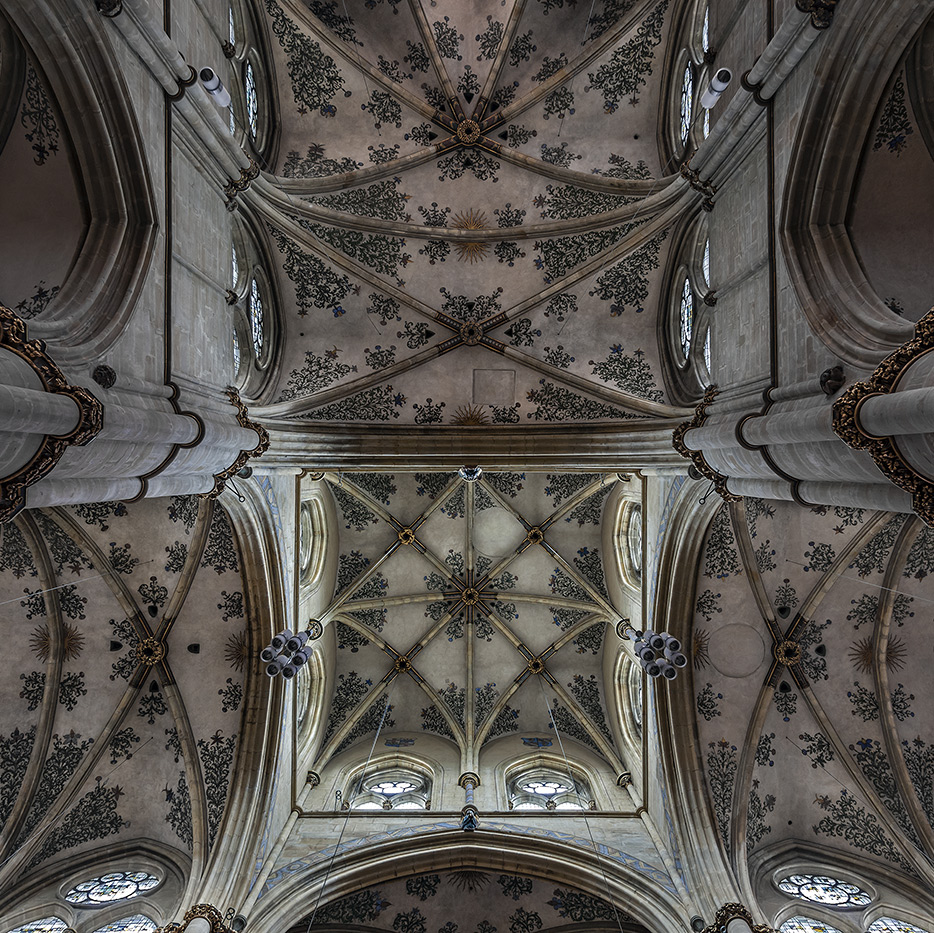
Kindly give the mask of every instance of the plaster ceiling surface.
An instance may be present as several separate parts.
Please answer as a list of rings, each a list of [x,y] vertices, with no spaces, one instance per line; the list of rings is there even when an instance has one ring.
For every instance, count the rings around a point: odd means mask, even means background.
[[[850,226],[860,260],[870,284],[889,309],[913,322],[931,310],[934,279],[924,256],[930,254],[932,235],[914,232],[928,229],[922,217],[932,201],[928,193],[934,188],[934,116],[930,103],[934,86],[934,72],[930,63],[934,54],[934,18],[920,32],[884,90],[877,113],[865,145],[860,175],[851,209]]]
[[[319,906],[313,918],[306,917],[291,928],[292,933],[318,927],[405,931],[409,933],[494,933],[498,931],[517,933],[554,929],[568,930],[580,926],[589,929],[605,928],[640,933],[646,929],[626,911],[625,903],[615,907],[606,900],[554,880],[509,873],[463,868],[395,879],[357,891],[350,895]]]
[[[318,763],[373,735],[430,733],[455,743],[468,767],[473,766],[483,745],[497,736],[511,734],[559,736],[570,745],[581,743],[622,771],[618,741],[609,711],[617,705],[604,682],[604,651],[615,650],[617,640],[605,624],[618,618],[607,593],[602,535],[603,507],[617,478],[592,474],[489,473],[469,484],[455,474],[323,474],[337,505],[340,527],[339,560],[334,599],[320,616],[332,624],[336,646],[335,687]]]
[[[698,733],[714,818],[725,847],[737,863],[751,857],[758,863],[783,845],[838,854],[839,863],[880,876],[887,870],[930,885],[934,811],[931,798],[932,736],[929,690],[931,646],[923,627],[931,612],[932,532],[915,519],[844,507],[811,509],[747,498],[744,505],[721,506],[710,527],[698,569],[692,646]]]
[[[224,811],[240,727],[248,646],[240,558],[225,511],[191,497],[135,503],[101,503],[25,513],[0,529],[0,601],[7,619],[0,707],[0,819],[5,890],[21,872],[75,860],[102,843],[166,846],[177,851],[181,864],[213,845]]]
[[[282,129],[276,183],[282,190],[262,210],[276,270],[284,330],[278,367],[264,396],[263,417],[429,425],[615,421],[671,415],[661,377],[657,331],[659,280],[669,242],[666,226],[675,218],[669,166],[660,165],[656,130],[669,1],[600,0],[589,15],[582,5],[548,0],[503,3],[401,2],[299,3],[265,0]]]

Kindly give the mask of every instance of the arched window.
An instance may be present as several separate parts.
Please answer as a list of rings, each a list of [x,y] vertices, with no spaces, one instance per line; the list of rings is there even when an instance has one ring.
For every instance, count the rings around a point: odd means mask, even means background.
[[[234,328],[232,336],[232,353],[235,375],[239,373],[241,361],[241,356],[239,338],[238,334],[235,328]]]
[[[144,871],[115,871],[80,882],[70,889],[65,895],[65,900],[70,904],[81,907],[94,907],[105,906],[116,901],[128,899],[148,892],[156,888],[160,882],[156,876]]]
[[[863,908],[872,902],[872,896],[856,885],[832,877],[807,874],[793,874],[778,881],[778,888],[784,893],[794,897],[839,909]]]
[[[228,37],[229,41],[233,47],[236,43],[236,32],[235,27],[234,14],[232,6],[228,6],[228,12],[229,16],[228,21],[229,33]]]
[[[416,771],[404,768],[392,768],[381,770],[361,781],[356,791],[351,793],[350,808],[364,810],[386,809],[403,810],[425,810],[430,808],[430,781],[426,776]]]
[[[628,685],[630,706],[634,723],[640,733],[643,725],[643,675],[640,667],[635,664],[631,664],[629,672]]]
[[[157,928],[157,924],[153,920],[139,913],[105,925],[94,931],[94,933],[151,933]]]
[[[710,375],[711,363],[711,333],[709,328],[708,328],[705,335],[703,350],[704,363],[708,373]]]
[[[232,244],[231,249],[231,288],[236,291],[239,279],[239,264],[237,255],[236,246]]]
[[[679,305],[679,336],[681,351],[685,361],[689,356],[693,336],[694,316],[694,295],[689,278],[685,277],[683,284]]]
[[[49,916],[23,925],[13,930],[8,933],[60,933],[67,929],[67,923],[63,920],[54,916]]]
[[[709,136],[710,130],[710,110],[704,107],[703,126],[703,136],[705,139]]]
[[[704,54],[708,53],[710,49],[709,38],[709,15],[710,11],[708,5],[705,9],[702,30],[702,47]]]
[[[261,358],[264,345],[264,315],[263,304],[257,280],[252,278],[249,299],[249,311],[250,331],[254,353],[257,360]]]
[[[594,807],[589,788],[584,780],[578,776],[570,777],[567,772],[560,772],[545,768],[536,768],[524,771],[511,779],[508,786],[509,805],[510,809],[523,810],[582,810]]]
[[[928,933],[928,931],[911,924],[904,921],[889,917],[881,917],[868,926],[868,933]]]
[[[627,550],[631,571],[635,577],[641,577],[643,562],[643,541],[642,512],[641,505],[636,504],[631,507],[629,519],[627,526]]]
[[[787,920],[781,924],[780,929],[781,933],[841,933],[834,927],[825,923],[801,916],[796,916]]]
[[[705,242],[702,265],[702,269],[705,283],[709,288],[710,282],[710,242],[708,237]]]
[[[682,79],[680,102],[680,137],[682,145],[687,145],[692,121],[693,85],[694,85],[692,64],[688,62],[685,67]]]
[[[247,117],[251,135],[255,142],[258,130],[258,99],[256,87],[256,81],[253,67],[251,63],[247,60],[244,71],[244,88],[247,112]]]

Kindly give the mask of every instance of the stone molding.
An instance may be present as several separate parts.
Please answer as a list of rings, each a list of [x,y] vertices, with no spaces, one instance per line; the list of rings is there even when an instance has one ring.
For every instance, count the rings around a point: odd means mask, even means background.
[[[916,360],[934,349],[934,309],[916,323],[914,337],[884,359],[868,380],[853,383],[833,404],[833,430],[850,448],[867,451],[883,475],[895,485],[911,494],[913,510],[929,525],[934,525],[934,480],[917,472],[902,456],[893,437],[876,437],[867,433],[859,424],[859,408],[866,399],[878,395],[888,395],[897,391],[900,379]]]
[[[719,392],[717,386],[707,386],[703,400],[697,405],[693,418],[689,421],[683,422],[676,427],[672,435],[672,443],[676,451],[683,457],[691,460],[698,471],[713,483],[716,490],[725,502],[737,501],[740,497],[728,491],[727,485],[729,477],[725,476],[714,469],[707,462],[702,451],[689,449],[684,442],[684,436],[690,430],[701,427],[706,420],[707,410]]]
[[[232,464],[224,470],[214,475],[214,488],[207,493],[199,494],[202,498],[213,499],[217,498],[224,489],[227,481],[237,473],[251,458],[261,456],[269,447],[269,434],[263,426],[249,418],[247,407],[241,400],[237,390],[229,387],[226,393],[237,409],[237,420],[240,426],[255,431],[259,438],[259,442],[254,448],[247,450],[242,450]]]
[[[720,907],[716,913],[714,922],[707,926],[701,933],[727,933],[731,923],[736,920],[744,921],[754,933],[776,933],[773,927],[763,924],[754,924],[751,913],[744,905],[737,903],[727,903]]]
[[[25,489],[47,475],[53,469],[69,446],[83,446],[92,440],[103,427],[103,404],[86,389],[68,384],[63,373],[46,352],[46,344],[41,340],[27,338],[26,323],[11,310],[0,304],[0,347],[23,359],[39,377],[46,392],[69,397],[75,402],[79,413],[77,425],[70,433],[60,436],[46,435],[30,460],[12,475],[0,479],[0,522],[10,521],[25,505]]]

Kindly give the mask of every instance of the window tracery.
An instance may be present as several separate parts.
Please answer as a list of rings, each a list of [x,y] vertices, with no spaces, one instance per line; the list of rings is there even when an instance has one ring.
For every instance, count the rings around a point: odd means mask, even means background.
[[[594,807],[588,784],[579,776],[546,768],[539,767],[521,772],[509,781],[507,790],[510,810],[582,810]]]
[[[872,902],[872,896],[857,885],[828,876],[805,874],[794,874],[781,879],[777,886],[784,893],[797,898],[840,909],[857,908],[867,906]]]
[[[694,84],[693,67],[690,61],[686,64],[682,77],[680,103],[680,138],[683,147],[687,145],[690,133],[692,118],[693,94]]]
[[[259,107],[254,69],[252,63],[247,60],[244,70],[244,91],[245,95],[248,125],[252,139],[256,141],[258,130],[258,121]]]
[[[83,907],[96,907],[131,898],[149,892],[158,886],[160,882],[156,876],[144,871],[114,871],[103,875],[85,880],[72,887],[65,895],[65,900],[72,905]]]
[[[157,924],[148,917],[142,914],[136,914],[105,925],[92,932],[95,933],[151,933],[157,928]]]
[[[694,318],[694,293],[689,278],[685,277],[683,283],[679,305],[679,336],[682,355],[685,360],[689,358],[693,336]]]
[[[250,332],[254,354],[257,360],[261,358],[264,346],[264,309],[258,283],[255,277],[251,281],[249,300],[249,310]]]
[[[63,920],[55,916],[48,916],[20,926],[13,930],[8,933],[63,933],[67,928],[67,923]]]
[[[802,916],[795,916],[782,923],[780,927],[780,933],[842,933],[838,929],[828,924]]]
[[[635,577],[641,578],[643,562],[643,542],[642,509],[640,504],[636,503],[631,507],[629,519],[627,526],[627,550],[631,571]]]
[[[868,929],[868,933],[928,933],[930,932],[907,922],[890,917],[881,917],[869,925]]]
[[[401,768],[390,768],[381,770],[362,781],[357,791],[351,794],[350,809],[363,810],[391,809],[396,810],[430,810],[430,793],[431,783],[427,776],[413,770]]]

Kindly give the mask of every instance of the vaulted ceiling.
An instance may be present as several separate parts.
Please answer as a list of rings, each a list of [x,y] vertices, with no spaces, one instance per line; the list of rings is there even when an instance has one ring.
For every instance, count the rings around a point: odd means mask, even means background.
[[[260,412],[268,422],[282,418],[423,425],[576,423],[670,416],[658,353],[658,295],[680,186],[670,186],[673,164],[660,165],[657,129],[665,42],[670,30],[668,1],[600,0],[590,16],[575,2],[508,0],[494,8],[449,0],[330,3],[265,0],[281,123],[277,184],[261,209],[282,301],[281,355]]]
[[[12,883],[25,873],[63,863],[75,866],[84,853],[108,845],[175,851],[175,865],[201,871],[223,817],[239,736],[250,643],[239,552],[225,510],[192,496],[127,504],[112,502],[25,513],[0,528],[0,604],[6,621],[0,690],[0,811],[3,889],[20,890]]]
[[[747,498],[743,505],[722,506],[710,526],[697,575],[693,649],[698,734],[713,811],[725,849],[735,864],[766,865],[770,852],[821,850],[824,865],[833,860],[876,878],[895,871],[909,884],[931,885],[934,830],[930,672],[932,653],[926,626],[931,614],[934,535],[916,519],[845,507],[805,509],[796,505]]]
[[[604,652],[619,650],[615,634],[605,646],[606,627],[618,618],[607,591],[604,562],[615,561],[615,553],[604,554],[604,506],[618,478],[596,474],[490,473],[471,483],[454,474],[396,474],[325,474],[320,481],[336,499],[340,532],[335,598],[319,617],[332,624],[336,646],[335,688],[318,760],[320,764],[363,739],[367,749],[373,735],[438,735],[459,747],[463,770],[475,770],[483,745],[500,735],[518,734],[562,739],[571,750],[577,742],[603,757],[615,775],[625,770],[619,746],[619,728],[609,710],[616,710],[616,684],[604,682]]]

